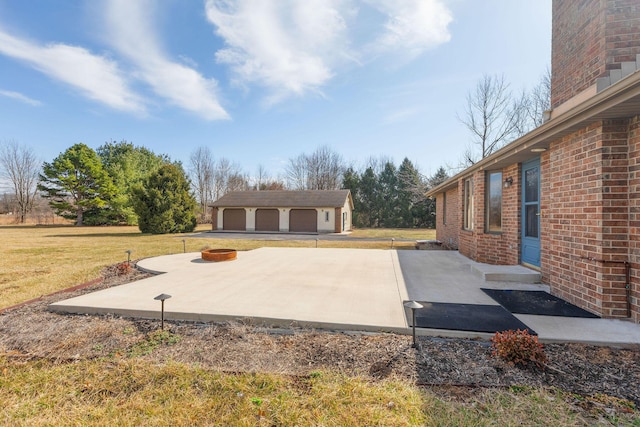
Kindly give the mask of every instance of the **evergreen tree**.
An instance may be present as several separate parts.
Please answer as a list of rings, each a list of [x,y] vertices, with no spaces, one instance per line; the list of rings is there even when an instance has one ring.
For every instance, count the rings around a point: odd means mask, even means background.
[[[143,180],[143,184],[134,187],[132,193],[132,199],[135,212],[138,217],[138,223],[140,230],[144,233],[160,234],[190,232],[196,228],[196,213],[197,203],[190,190],[190,184],[181,167],[174,164],[164,164],[147,178]]]
[[[99,220],[103,223],[137,225],[137,218],[131,200],[133,187],[139,184],[153,172],[157,170],[162,164],[169,163],[169,158],[164,155],[157,155],[144,147],[138,147],[126,141],[122,141],[118,143],[112,141],[104,144],[97,149],[97,153],[105,169],[111,177],[118,190],[117,194],[110,203],[110,209],[95,213],[97,215],[102,214],[103,218]],[[86,216],[93,216],[94,212],[88,212]]]
[[[396,166],[391,161],[384,164],[384,168],[378,177],[378,185],[379,193],[376,199],[377,208],[379,212],[379,226],[387,228],[393,228],[398,227],[400,221],[398,217],[400,213],[398,195],[398,182]]]
[[[116,193],[116,189],[109,175],[104,169],[96,152],[84,144],[80,143],[74,145],[54,159],[52,163],[44,163],[42,173],[39,178],[38,190],[42,192],[43,197],[50,199],[49,204],[57,214],[69,219],[75,219],[78,226],[83,225],[85,212],[106,209]]]
[[[363,226],[372,227],[378,226],[379,214],[379,205],[378,201],[379,193],[379,185],[377,177],[372,168],[368,167],[362,175],[360,181],[360,190],[359,194],[362,202],[362,212],[359,218]]]
[[[350,190],[354,205],[353,219],[353,224],[357,227],[362,226],[361,216],[363,211],[363,206],[362,197],[360,189],[360,177],[357,171],[354,170],[353,167],[349,167],[344,173],[342,179],[342,188]]]
[[[425,223],[426,209],[426,197],[424,194],[426,191],[426,186],[418,171],[409,159],[405,158],[398,169],[398,199],[400,226],[407,228],[420,227]]]

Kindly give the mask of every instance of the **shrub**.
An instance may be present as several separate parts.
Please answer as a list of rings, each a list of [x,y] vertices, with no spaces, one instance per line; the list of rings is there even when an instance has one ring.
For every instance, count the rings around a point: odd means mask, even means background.
[[[531,364],[539,368],[543,368],[547,359],[542,346],[538,341],[538,337],[529,334],[528,330],[519,330],[510,330],[502,332],[497,332],[492,339],[493,356],[499,357],[515,365],[526,367]]]
[[[130,263],[126,262],[123,262],[116,265],[116,273],[118,276],[127,275],[131,273],[132,271],[132,267]]]
[[[132,191],[132,199],[138,219],[139,229],[144,233],[160,234],[192,232],[196,226],[196,202],[190,191],[190,184],[181,167],[173,164],[165,164],[143,181],[142,185],[135,186]]]

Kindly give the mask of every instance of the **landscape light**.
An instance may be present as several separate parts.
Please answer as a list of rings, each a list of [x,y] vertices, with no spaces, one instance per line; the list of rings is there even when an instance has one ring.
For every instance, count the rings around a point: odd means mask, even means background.
[[[423,305],[417,302],[412,300],[412,301],[405,302],[403,305],[406,307],[411,309],[412,313],[412,322],[413,342],[412,347],[415,348],[417,347],[416,340],[416,331],[415,333],[416,325],[416,317],[415,313],[416,309],[424,308],[423,307]]]
[[[164,293],[154,297],[154,300],[160,300],[161,302],[161,330],[164,330],[164,301],[172,297],[170,296],[172,295],[164,294]]]
[[[128,256],[127,263],[130,264],[130,260],[132,251],[130,250],[126,250],[125,253],[127,253]]]

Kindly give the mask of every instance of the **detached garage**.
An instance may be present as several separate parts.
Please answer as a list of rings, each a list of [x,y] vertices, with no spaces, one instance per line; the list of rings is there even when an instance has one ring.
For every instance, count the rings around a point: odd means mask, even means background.
[[[258,231],[272,231],[279,232],[279,209],[256,209],[255,230]]]
[[[353,202],[349,190],[307,190],[303,191],[241,191],[228,193],[212,204],[212,230],[270,232],[338,233],[351,230],[352,225]]]
[[[289,231],[294,232],[317,232],[317,211],[314,209],[291,209],[289,213]]]
[[[226,209],[223,213],[223,229],[231,231],[246,231],[246,217],[244,209]]]

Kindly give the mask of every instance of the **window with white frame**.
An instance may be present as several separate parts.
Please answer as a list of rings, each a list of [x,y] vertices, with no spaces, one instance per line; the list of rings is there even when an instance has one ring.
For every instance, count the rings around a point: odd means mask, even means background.
[[[474,218],[473,214],[474,210],[474,205],[473,182],[473,178],[469,178],[464,181],[463,204],[463,228],[467,230],[473,230]]]
[[[491,233],[501,233],[502,197],[502,172],[498,171],[499,172],[486,172],[485,193],[485,231]]]
[[[445,224],[447,223],[447,196],[446,192],[447,191],[443,192],[442,217],[443,215],[442,223]]]

